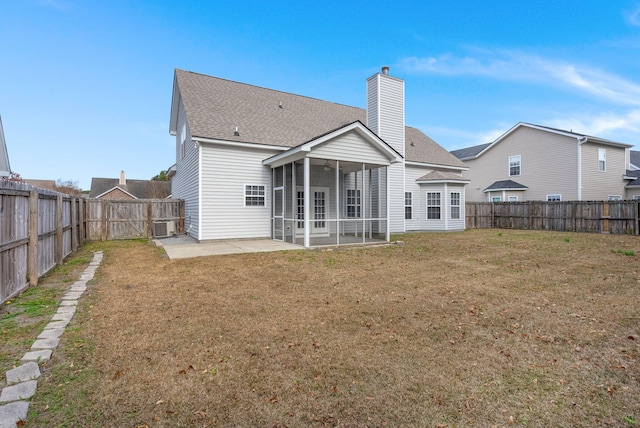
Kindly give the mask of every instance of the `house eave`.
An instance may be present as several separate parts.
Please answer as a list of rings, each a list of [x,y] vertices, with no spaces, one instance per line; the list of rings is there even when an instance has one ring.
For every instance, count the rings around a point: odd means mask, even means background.
[[[264,144],[252,143],[241,142],[228,140],[214,139],[203,137],[193,137],[191,138],[194,143],[209,144],[223,145],[237,147],[256,149],[262,149],[278,151],[285,151],[289,149],[287,147],[268,145]]]
[[[466,180],[446,179],[437,179],[435,180],[416,180],[417,185],[418,184],[462,184],[466,185],[470,183],[470,180]]]
[[[118,186],[115,186],[108,190],[95,197],[97,199],[98,199],[111,192],[115,190],[119,190],[126,194],[130,196],[134,199],[139,199],[139,198]]]
[[[405,160],[405,165],[421,167],[433,168],[444,169],[449,169],[459,171],[468,171],[470,167],[463,167],[453,166],[441,164],[436,164],[420,162],[412,161]]]
[[[325,143],[339,136],[352,131],[357,133],[369,141],[388,158],[390,164],[402,162],[403,158],[399,153],[394,150],[360,122],[357,121],[350,124],[330,132],[310,141],[293,148],[287,149],[283,152],[266,159],[262,162],[264,166],[277,167],[303,158],[309,155],[315,147]]]
[[[497,191],[524,191],[528,190],[528,186],[527,188],[500,188],[484,189],[483,192],[486,193]]]

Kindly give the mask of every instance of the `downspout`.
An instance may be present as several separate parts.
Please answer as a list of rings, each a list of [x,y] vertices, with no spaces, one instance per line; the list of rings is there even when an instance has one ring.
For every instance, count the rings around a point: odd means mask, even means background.
[[[587,136],[577,137],[578,144],[577,147],[577,167],[578,171],[577,178],[577,199],[582,201],[582,166],[581,145],[587,142]]]

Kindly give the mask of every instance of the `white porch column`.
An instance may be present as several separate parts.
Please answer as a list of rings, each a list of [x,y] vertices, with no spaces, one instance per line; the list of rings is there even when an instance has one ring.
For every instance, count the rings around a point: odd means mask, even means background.
[[[340,174],[339,170],[340,166],[340,161],[336,160],[336,166],[335,171],[336,169],[335,177],[336,183],[335,187],[336,203],[336,245],[340,245],[340,207],[341,209],[340,202],[340,193],[339,189],[340,181]]]
[[[310,158],[306,157],[304,159],[304,226],[304,237],[303,244],[306,248],[310,247],[310,240],[311,218],[311,206],[310,183]]]
[[[362,242],[365,243],[366,241],[366,202],[368,202],[366,195],[366,174],[365,165],[366,164],[362,163],[362,197],[361,204],[362,226]]]
[[[386,179],[386,198],[385,196],[386,204],[386,241],[390,243],[390,218],[391,212],[389,196],[390,194],[390,187],[389,166],[385,167]]]

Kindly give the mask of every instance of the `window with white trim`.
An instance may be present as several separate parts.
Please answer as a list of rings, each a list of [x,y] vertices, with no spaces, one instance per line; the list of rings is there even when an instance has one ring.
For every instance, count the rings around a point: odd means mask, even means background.
[[[598,171],[601,172],[606,172],[606,149],[604,148],[598,148]]]
[[[640,195],[634,195],[633,198],[633,200],[640,200]]]
[[[346,198],[347,196],[346,207],[346,218],[361,218],[361,197],[359,189],[347,189]]]
[[[622,200],[622,196],[620,195],[608,195],[608,200],[611,201],[618,201]]]
[[[509,156],[509,176],[517,176],[521,175],[521,155],[516,155],[512,156]]]
[[[502,200],[503,199],[499,196],[494,196],[492,197],[491,198],[491,202],[501,202]]]
[[[559,201],[563,201],[562,200],[561,194],[551,194],[546,196],[546,200],[549,202]]]
[[[450,218],[456,220],[460,219],[461,198],[461,194],[458,192],[451,192],[450,195]]]
[[[180,133],[180,147],[181,157],[184,158],[186,154],[186,121],[182,126]]]
[[[518,196],[516,195],[514,196],[508,196],[508,202],[517,202],[518,200]]]
[[[405,220],[409,220],[412,219],[412,192],[405,192]]]
[[[245,206],[265,206],[265,185],[245,185]]]
[[[441,219],[441,192],[427,192],[427,219]]]

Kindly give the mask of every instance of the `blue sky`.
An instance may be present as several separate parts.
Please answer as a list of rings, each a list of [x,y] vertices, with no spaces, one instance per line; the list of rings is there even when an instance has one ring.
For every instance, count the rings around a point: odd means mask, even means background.
[[[490,142],[520,121],[567,129],[634,145],[640,150],[640,0],[470,1],[281,1],[43,0],[0,0],[0,108],[12,169],[24,178],[76,181],[81,188],[89,189],[92,177],[117,177],[122,169],[130,179],[148,179],[175,163],[174,139],[168,135],[173,69],[178,68],[359,107],[365,107],[365,79],[387,64],[390,74],[405,80],[407,125],[418,127],[448,150]]]

